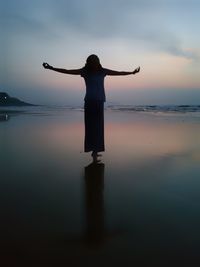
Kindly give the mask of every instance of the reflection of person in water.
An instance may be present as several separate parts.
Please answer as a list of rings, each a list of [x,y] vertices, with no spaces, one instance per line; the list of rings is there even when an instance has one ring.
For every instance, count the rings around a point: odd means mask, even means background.
[[[95,55],[90,55],[87,59],[84,67],[80,69],[66,70],[68,69],[55,68],[51,66],[47,63],[43,63],[44,68],[66,74],[80,75],[84,78],[86,86],[85,104],[84,108],[85,112],[85,152],[89,152],[92,151],[92,156],[94,160],[97,160],[97,156],[101,156],[97,153],[105,150],[104,143],[104,103],[106,99],[105,95],[104,84],[104,79],[106,75],[110,75],[114,76],[121,75],[129,75],[138,73],[140,71],[140,67],[131,72],[123,71],[116,71],[104,68],[101,66],[99,58]]]
[[[85,167],[85,188],[86,210],[86,242],[90,245],[99,245],[103,243],[105,235],[104,222],[104,202],[103,198],[104,180],[104,164],[102,163],[99,164],[94,162],[89,165]]]

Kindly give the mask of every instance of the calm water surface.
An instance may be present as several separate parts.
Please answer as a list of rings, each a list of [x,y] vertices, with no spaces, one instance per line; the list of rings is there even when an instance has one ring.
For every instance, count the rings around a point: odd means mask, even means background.
[[[62,110],[55,112],[47,110],[39,113],[17,113],[9,114],[9,118],[0,122],[0,171],[1,218],[0,225],[2,264],[6,266],[79,266],[113,266],[188,266],[199,266],[200,262],[199,250],[200,244],[200,174],[200,121],[186,114],[179,115],[153,114],[140,114],[133,112],[111,111],[105,111],[105,127],[106,151],[100,164],[91,164],[90,154],[83,153],[84,130],[83,119],[83,112],[78,110]]]

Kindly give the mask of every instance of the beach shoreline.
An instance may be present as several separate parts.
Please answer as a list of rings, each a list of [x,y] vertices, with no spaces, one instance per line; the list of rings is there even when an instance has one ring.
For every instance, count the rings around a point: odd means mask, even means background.
[[[2,212],[1,229],[1,237],[2,265],[4,255],[12,267],[18,264],[29,266],[30,262],[36,266],[41,266],[45,264],[73,264],[77,267],[84,263],[90,266],[110,266],[125,263],[127,267],[136,264],[161,264],[166,267],[175,262],[177,267],[181,263],[187,263],[194,267],[198,260],[198,250],[200,243],[199,225],[200,221],[199,203],[200,141],[199,143],[200,126],[198,113],[184,113],[142,112],[115,110],[105,110],[105,136],[106,150],[101,161],[101,166],[91,165],[91,154],[83,152],[84,131],[83,116],[83,109],[58,109],[39,107],[28,110],[23,108],[8,112],[9,120],[0,122],[1,153],[0,158],[1,168],[0,191],[2,197],[1,208]]]

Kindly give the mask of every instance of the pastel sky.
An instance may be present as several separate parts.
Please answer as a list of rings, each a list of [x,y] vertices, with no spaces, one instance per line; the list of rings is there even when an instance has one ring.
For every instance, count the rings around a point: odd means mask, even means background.
[[[94,53],[98,55],[103,66],[115,70],[132,70],[141,65],[141,73],[134,76],[106,77],[105,84],[108,103],[135,104],[200,104],[200,36],[199,32],[200,18],[200,0],[194,0],[0,0],[1,47],[0,52],[0,91],[5,91],[12,95],[33,103],[46,104],[58,104],[75,105],[83,103],[85,88],[83,79],[78,76],[65,75],[43,69],[41,63],[46,62],[56,67],[69,68],[79,68],[84,66],[87,56]]]

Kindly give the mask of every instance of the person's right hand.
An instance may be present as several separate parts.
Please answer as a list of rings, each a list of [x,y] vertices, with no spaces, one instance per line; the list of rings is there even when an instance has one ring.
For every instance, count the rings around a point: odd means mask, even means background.
[[[51,69],[54,68],[47,63],[43,63],[43,67],[46,69]]]

